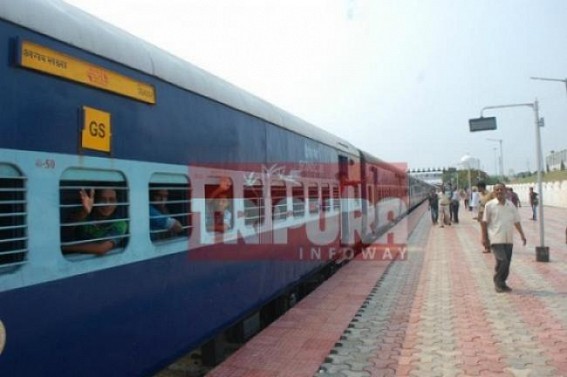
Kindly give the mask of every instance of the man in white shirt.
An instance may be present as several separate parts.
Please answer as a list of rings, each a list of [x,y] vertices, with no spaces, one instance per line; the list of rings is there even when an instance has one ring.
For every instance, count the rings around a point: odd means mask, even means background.
[[[513,239],[514,227],[519,232],[524,246],[526,243],[526,239],[520,223],[520,217],[516,207],[512,203],[506,199],[506,188],[504,184],[497,184],[494,188],[495,198],[487,202],[484,211],[481,225],[482,227],[482,241],[486,248],[491,248],[496,260],[494,280],[495,288],[496,292],[507,292],[512,290],[506,284],[506,280],[509,274],[510,263],[512,257]]]

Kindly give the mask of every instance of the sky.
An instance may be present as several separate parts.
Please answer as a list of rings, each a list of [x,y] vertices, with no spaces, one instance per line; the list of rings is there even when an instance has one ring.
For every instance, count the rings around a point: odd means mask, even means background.
[[[460,167],[465,154],[479,159],[481,168],[491,174],[498,174],[499,142],[486,139],[501,139],[505,173],[535,171],[537,167],[535,114],[530,106],[486,110],[483,116],[496,116],[498,127],[497,131],[469,132],[468,119],[480,117],[482,107],[539,103],[539,116],[546,120],[541,132],[543,158],[553,151],[567,149],[567,91],[565,82],[532,80],[536,77],[567,80],[567,7],[564,0],[201,0],[65,0],[70,3],[161,48],[325,130],[386,161],[407,163],[410,169]]]

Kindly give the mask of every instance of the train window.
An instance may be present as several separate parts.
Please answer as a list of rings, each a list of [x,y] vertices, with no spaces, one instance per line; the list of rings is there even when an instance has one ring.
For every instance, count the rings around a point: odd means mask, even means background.
[[[304,188],[303,184],[299,183],[295,183],[292,188],[293,210],[293,217],[300,217],[304,216],[305,212],[305,195]]]
[[[338,210],[340,207],[339,191],[339,187],[333,184],[332,189],[333,205],[333,209]]]
[[[234,196],[232,181],[227,177],[218,178],[217,184],[209,184],[205,185],[205,196],[207,204],[206,213],[206,227],[208,232],[225,232],[229,230],[233,227],[233,211],[232,200]]]
[[[60,182],[60,212],[61,234],[61,247],[63,254],[88,254],[103,255],[113,251],[123,250],[129,238],[129,213],[128,188],[124,176],[116,171],[95,170],[73,168],[65,171]]]
[[[316,184],[309,184],[308,189],[308,203],[309,213],[311,214],[320,212],[319,211],[319,194],[318,185]]]
[[[287,218],[287,195],[285,182],[282,180],[272,180],[271,190],[272,210],[272,217],[273,221],[284,220]]]
[[[180,237],[185,237],[190,236],[192,228],[191,195],[191,189],[188,178],[183,175],[173,174],[157,173],[151,176],[149,187],[149,200],[150,204],[149,209],[150,237],[154,242]]]
[[[260,225],[264,222],[264,203],[263,186],[261,181],[256,181],[254,185],[248,185],[244,187],[244,201],[245,225],[251,225],[255,226]]]
[[[332,208],[332,206],[330,194],[330,188],[329,184],[322,184],[321,188],[322,200],[322,210],[326,212],[330,211]]]
[[[26,220],[27,214],[26,185],[26,179],[13,165],[0,164],[0,272],[9,272],[26,262],[28,249],[27,226]]]
[[[354,194],[355,204],[356,206],[360,206],[360,185],[355,185],[353,186],[354,190]]]
[[[367,199],[372,205],[374,202],[374,193],[373,186],[371,185],[367,185]]]

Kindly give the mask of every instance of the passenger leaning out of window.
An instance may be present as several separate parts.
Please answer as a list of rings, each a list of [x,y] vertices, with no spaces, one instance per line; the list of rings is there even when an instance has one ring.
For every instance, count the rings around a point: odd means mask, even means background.
[[[169,193],[167,189],[152,190],[152,194],[150,208],[150,227],[152,231],[163,231],[156,235],[152,234],[152,238],[168,238],[183,231],[183,226],[180,222],[169,215],[169,209],[167,208],[167,204],[169,196]]]
[[[220,194],[214,199],[210,203],[210,207],[207,213],[207,229],[210,231],[221,232],[225,232],[231,228],[232,224],[232,214],[229,209],[230,203],[228,197],[224,194]]]
[[[111,221],[116,220],[117,196],[116,191],[112,189],[104,189],[96,190],[92,189],[88,192],[81,188],[80,195],[82,208],[70,216],[70,220],[74,222],[82,222],[83,224],[77,226],[74,230],[74,240],[78,241],[85,240],[85,242],[72,245],[64,246],[62,249],[64,253],[85,253],[90,254],[103,255],[114,248],[120,246],[123,237],[127,232],[127,221]]]

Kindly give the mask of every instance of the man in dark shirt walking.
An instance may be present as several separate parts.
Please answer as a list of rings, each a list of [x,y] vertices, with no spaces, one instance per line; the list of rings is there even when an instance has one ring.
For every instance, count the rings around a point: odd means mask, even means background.
[[[438,196],[435,189],[432,189],[429,194],[428,197],[429,205],[429,209],[431,213],[431,217],[433,225],[436,225],[438,222],[439,207]]]

